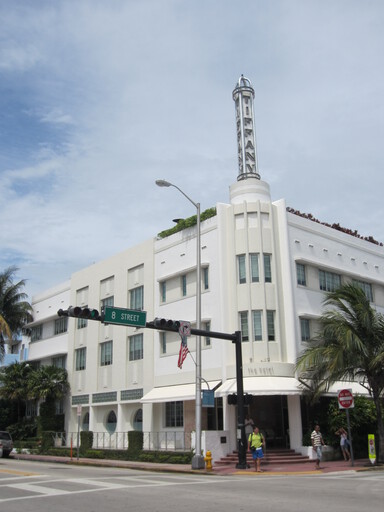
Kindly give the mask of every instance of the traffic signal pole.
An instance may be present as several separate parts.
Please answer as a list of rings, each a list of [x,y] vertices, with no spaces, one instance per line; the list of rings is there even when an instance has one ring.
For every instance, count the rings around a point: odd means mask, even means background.
[[[192,335],[200,336],[232,341],[235,345],[236,353],[236,372],[237,394],[237,405],[238,409],[237,420],[238,459],[236,468],[241,469],[247,469],[247,464],[246,460],[247,442],[245,432],[244,398],[242,354],[241,331],[237,331],[232,334],[191,328],[190,331]],[[104,310],[100,313],[94,309],[75,307],[70,307],[66,310],[61,309],[57,312],[58,316],[62,316],[80,318],[99,321],[103,323],[112,323],[112,320],[105,322]],[[179,332],[180,321],[176,321],[161,319],[155,319],[154,321],[145,323],[145,328],[166,331]],[[124,325],[132,325],[137,326],[137,323],[128,324],[124,318]],[[126,310],[131,314],[135,312],[131,310]],[[117,309],[124,311],[122,307]],[[144,323],[140,326],[144,327]],[[131,320],[136,322],[136,319]],[[142,312],[137,311],[138,314]]]

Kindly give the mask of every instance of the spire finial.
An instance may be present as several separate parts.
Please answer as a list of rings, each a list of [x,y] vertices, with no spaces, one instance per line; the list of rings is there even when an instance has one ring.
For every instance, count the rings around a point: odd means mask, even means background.
[[[242,74],[233,92],[233,100],[235,101],[236,111],[237,134],[238,146],[238,158],[239,166],[238,181],[250,178],[260,179],[258,168],[254,114],[254,110],[253,101],[255,93],[250,80]]]

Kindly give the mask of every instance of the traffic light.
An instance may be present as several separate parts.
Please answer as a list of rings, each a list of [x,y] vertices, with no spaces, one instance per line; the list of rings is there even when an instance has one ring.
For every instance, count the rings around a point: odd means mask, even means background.
[[[237,394],[232,393],[234,394],[228,394],[227,399],[228,405],[237,405]]]
[[[180,327],[180,321],[176,321],[162,318],[155,318],[153,323],[155,327],[160,329],[167,330],[178,331]]]
[[[253,395],[251,394],[246,393],[245,395],[244,393],[244,405],[251,405],[253,402]]]
[[[72,306],[65,310],[61,309],[57,312],[58,316],[63,316],[79,318],[101,321],[102,319],[99,311],[95,309],[91,309],[87,307],[78,307],[80,306],[72,307]]]

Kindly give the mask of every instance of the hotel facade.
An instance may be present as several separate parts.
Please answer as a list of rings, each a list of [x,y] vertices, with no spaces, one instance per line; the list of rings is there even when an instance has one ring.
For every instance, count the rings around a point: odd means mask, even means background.
[[[323,224],[312,217],[288,208],[284,200],[272,201],[268,183],[260,178],[257,161],[253,106],[254,91],[249,80],[241,76],[233,92],[235,103],[239,167],[236,181],[229,187],[229,202],[216,204],[216,214],[201,222],[201,329],[229,334],[241,330],[243,380],[244,392],[254,397],[246,410],[273,445],[302,450],[302,412],[303,390],[295,371],[295,361],[308,340],[316,333],[325,293],[347,282],[356,282],[362,287],[378,310],[384,312],[384,248],[373,240],[363,239],[354,232]],[[70,394],[61,406],[65,412],[67,433],[75,433],[78,428],[94,431],[95,444],[109,448],[126,447],[128,430],[143,430],[145,447],[149,449],[188,449],[194,444],[196,363],[196,336],[187,337],[189,351],[181,370],[177,365],[181,339],[178,333],[138,327],[130,327],[56,316],[56,310],[73,305],[100,309],[110,306],[146,311],[148,322],[157,317],[190,322],[192,327],[196,327],[196,275],[197,229],[193,226],[162,238],[156,237],[73,274],[69,281],[33,298],[34,320],[27,358],[46,364],[59,361],[67,367],[71,388]],[[201,337],[201,363],[202,389],[214,391],[214,406],[202,408],[202,449],[211,451],[215,460],[237,449],[238,430],[236,396],[237,391],[235,345],[230,341],[207,337]],[[358,383],[342,384],[357,393],[366,394],[365,388]],[[336,397],[336,386],[328,394]]]

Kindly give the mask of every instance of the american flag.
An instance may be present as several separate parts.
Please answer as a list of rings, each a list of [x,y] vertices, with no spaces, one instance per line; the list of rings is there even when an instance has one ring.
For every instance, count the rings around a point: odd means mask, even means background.
[[[182,336],[182,339],[179,354],[178,362],[178,366],[181,370],[182,369],[182,365],[188,353],[187,341],[187,337],[186,336]]]

